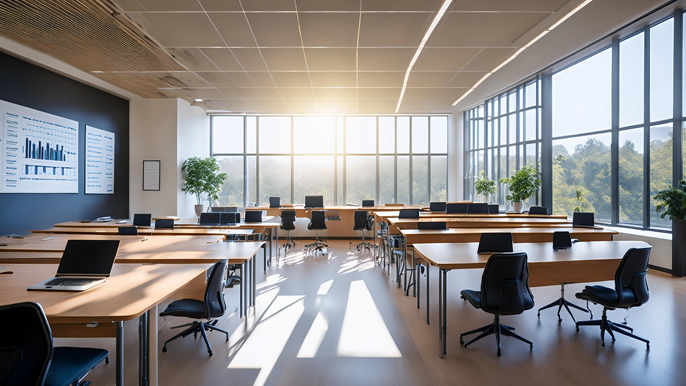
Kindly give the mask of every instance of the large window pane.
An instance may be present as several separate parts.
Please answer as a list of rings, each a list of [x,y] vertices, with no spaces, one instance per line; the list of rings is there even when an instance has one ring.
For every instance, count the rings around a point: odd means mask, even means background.
[[[659,191],[665,189],[672,185],[673,181],[673,135],[672,124],[650,127],[650,197],[654,196]],[[659,215],[656,211],[656,202],[651,198],[650,207],[650,226],[660,228],[671,228],[671,222],[667,217],[662,221]]]
[[[335,118],[331,117],[295,117],[293,133],[294,141],[294,152],[302,154],[330,154],[334,153],[335,145]]]
[[[281,197],[281,203],[287,204],[291,203],[291,156],[260,156],[259,161],[260,177],[259,175],[260,204],[269,204],[269,197]]]
[[[431,156],[431,186],[430,197],[431,201],[436,201],[443,202],[447,201],[447,156]]]
[[[410,204],[410,195],[409,176],[410,172],[409,163],[409,156],[397,156],[397,203],[402,203],[408,205]]]
[[[429,201],[429,196],[428,185],[429,181],[428,168],[428,157],[424,156],[412,156],[412,205],[428,205]]]
[[[376,153],[376,117],[346,117],[346,152],[349,154],[357,154]]]
[[[533,82],[526,86],[525,91],[526,96],[525,97],[525,101],[526,107],[531,107],[536,105],[537,91],[536,86],[536,82]]]
[[[536,113],[537,115],[537,109],[530,109],[525,112],[525,140],[527,141],[536,140],[537,126]]]
[[[215,117],[213,120],[212,139],[213,153],[218,154],[243,154],[243,117],[223,116],[221,117]]]
[[[556,137],[609,129],[611,125],[611,50],[607,49],[552,76],[552,106],[553,136]]]
[[[644,33],[641,33],[621,42],[619,46],[620,61],[619,76],[619,123],[621,127],[642,123],[644,118]]]
[[[650,28],[650,121],[653,122],[673,117],[673,66],[674,26],[673,19],[671,18]]]
[[[368,199],[375,200],[376,196],[376,156],[348,156],[346,160],[346,190],[347,188],[345,204],[349,203],[361,205],[362,200]]]
[[[643,174],[644,170],[643,166],[644,158],[644,132],[643,128],[624,131],[619,132],[619,172],[618,176],[619,190],[619,222],[625,224],[643,226],[643,184],[644,178]]]
[[[447,153],[447,127],[448,121],[447,117],[443,116],[434,116],[430,118],[431,122],[431,150],[430,148],[431,153]]]
[[[580,211],[595,212],[596,221],[609,221],[611,212],[610,197],[611,165],[610,147],[611,135],[608,133],[599,135],[572,138],[563,140],[553,141],[553,207],[554,213],[567,213],[570,217],[577,207]]]
[[[500,146],[508,144],[507,143],[507,138],[508,140],[507,133],[507,118],[506,116],[499,118],[500,133],[499,140],[499,144]]]
[[[345,146],[345,125],[344,118],[342,117],[338,117],[337,120],[337,151],[339,154],[343,154],[345,150],[344,148]]]
[[[379,200],[378,204],[381,205],[388,203],[394,203],[394,192],[395,170],[395,161],[393,156],[379,156]]]
[[[291,154],[291,117],[259,117],[259,152],[263,154]]]
[[[234,206],[243,207],[244,203],[243,201],[244,185],[243,156],[225,156],[223,157],[216,157],[217,160],[222,172],[227,173],[227,177],[219,193],[219,197],[215,204],[218,206]]]
[[[409,153],[409,132],[410,134],[409,125],[409,117],[397,117],[397,153]]]
[[[428,153],[428,117],[412,117],[412,153]],[[479,128],[481,137],[483,136],[483,125],[482,127],[483,120],[477,121],[482,123]],[[477,137],[477,141],[481,144],[481,139],[478,133]]]
[[[257,187],[256,160],[256,156],[247,156],[247,176],[248,196],[246,201],[248,206],[254,206],[257,202]]]
[[[386,154],[391,154],[395,152],[395,117],[379,117],[379,153]]]
[[[257,138],[256,132],[257,118],[255,117],[247,117],[246,122],[246,127],[247,131],[246,136],[246,146],[247,144],[246,152],[249,154],[255,154],[257,151],[257,144],[256,146]]]
[[[509,131],[509,144],[513,144],[517,142],[517,123],[516,114],[510,114],[508,118],[509,122],[508,133]]]
[[[294,199],[296,203],[305,203],[305,196],[312,195],[323,195],[325,205],[334,205],[334,156],[294,156]]]
[[[344,197],[345,199],[344,190],[344,176],[345,178],[344,169],[344,162],[345,156],[337,156],[337,192],[336,205],[343,205],[345,202]]]

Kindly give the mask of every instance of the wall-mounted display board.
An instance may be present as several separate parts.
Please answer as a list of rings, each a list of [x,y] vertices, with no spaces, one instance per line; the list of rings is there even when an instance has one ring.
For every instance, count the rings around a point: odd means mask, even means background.
[[[115,134],[110,132],[86,125],[86,137],[85,141],[86,145],[85,154],[86,165],[85,182],[85,194],[114,194],[114,160]]]
[[[143,191],[160,191],[160,170],[161,160],[143,160]]]
[[[0,100],[0,115],[2,120],[0,124],[0,176],[2,180],[0,184],[0,193],[78,193],[78,183],[79,169],[78,156],[79,122]]]

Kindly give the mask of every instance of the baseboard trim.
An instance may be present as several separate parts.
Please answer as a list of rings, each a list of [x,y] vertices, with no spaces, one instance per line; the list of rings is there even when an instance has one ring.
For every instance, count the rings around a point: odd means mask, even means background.
[[[662,267],[657,266],[650,264],[647,266],[651,269],[663,272],[670,274],[672,274],[672,271],[673,270]]]

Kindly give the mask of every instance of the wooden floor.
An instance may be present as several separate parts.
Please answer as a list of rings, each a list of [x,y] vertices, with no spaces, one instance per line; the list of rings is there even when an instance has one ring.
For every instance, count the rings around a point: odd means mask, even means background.
[[[170,343],[166,353],[160,353],[160,385],[581,385],[685,385],[686,370],[686,279],[679,279],[651,270],[648,280],[651,292],[651,300],[641,308],[609,312],[610,319],[620,323],[626,316],[637,334],[651,340],[651,350],[647,351],[643,343],[618,335],[616,342],[601,348],[598,328],[586,327],[577,333],[569,316],[564,314],[560,325],[553,309],[544,311],[539,321],[535,310],[559,297],[559,287],[534,288],[536,307],[521,315],[503,317],[503,322],[516,328],[518,333],[534,342],[533,351],[525,344],[510,338],[502,338],[503,357],[495,357],[495,338],[490,336],[465,349],[459,345],[459,333],[492,323],[492,316],[470,306],[458,297],[463,288],[479,289],[481,270],[453,271],[449,273],[448,356],[440,360],[437,321],[437,270],[431,272],[432,298],[431,325],[426,324],[425,293],[422,285],[422,309],[416,309],[416,298],[404,296],[391,275],[373,263],[369,252],[359,254],[344,240],[331,241],[328,255],[304,256],[301,249],[306,240],[299,240],[297,249],[271,267],[263,278],[259,258],[257,307],[247,321],[238,318],[238,287],[225,291],[230,311],[217,325],[232,334],[229,343],[220,332],[208,333],[215,356],[209,357],[202,341],[191,336]],[[137,324],[129,321],[126,325],[126,384],[137,384]],[[95,385],[114,385],[114,362],[96,367],[87,378]],[[114,339],[56,339],[56,345],[89,345],[114,350]],[[180,330],[170,330],[169,326],[189,322],[181,318],[160,319],[160,343]],[[583,284],[567,286],[567,298],[571,300]],[[601,307],[591,305],[595,317],[600,317]],[[588,319],[584,313],[575,312],[577,319]]]

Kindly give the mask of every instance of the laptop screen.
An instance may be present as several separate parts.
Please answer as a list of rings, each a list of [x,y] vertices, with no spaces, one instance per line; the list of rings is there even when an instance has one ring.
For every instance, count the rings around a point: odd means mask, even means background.
[[[87,276],[109,276],[120,244],[120,240],[68,240],[59,265],[57,276],[73,275],[78,276],[82,275]]]
[[[580,212],[577,212],[573,213],[573,226],[585,226],[592,227],[595,225],[594,222],[594,213],[592,212],[586,212],[588,213]]]
[[[323,196],[306,196],[305,199],[305,207],[312,208],[319,208],[324,207],[323,200]]]

